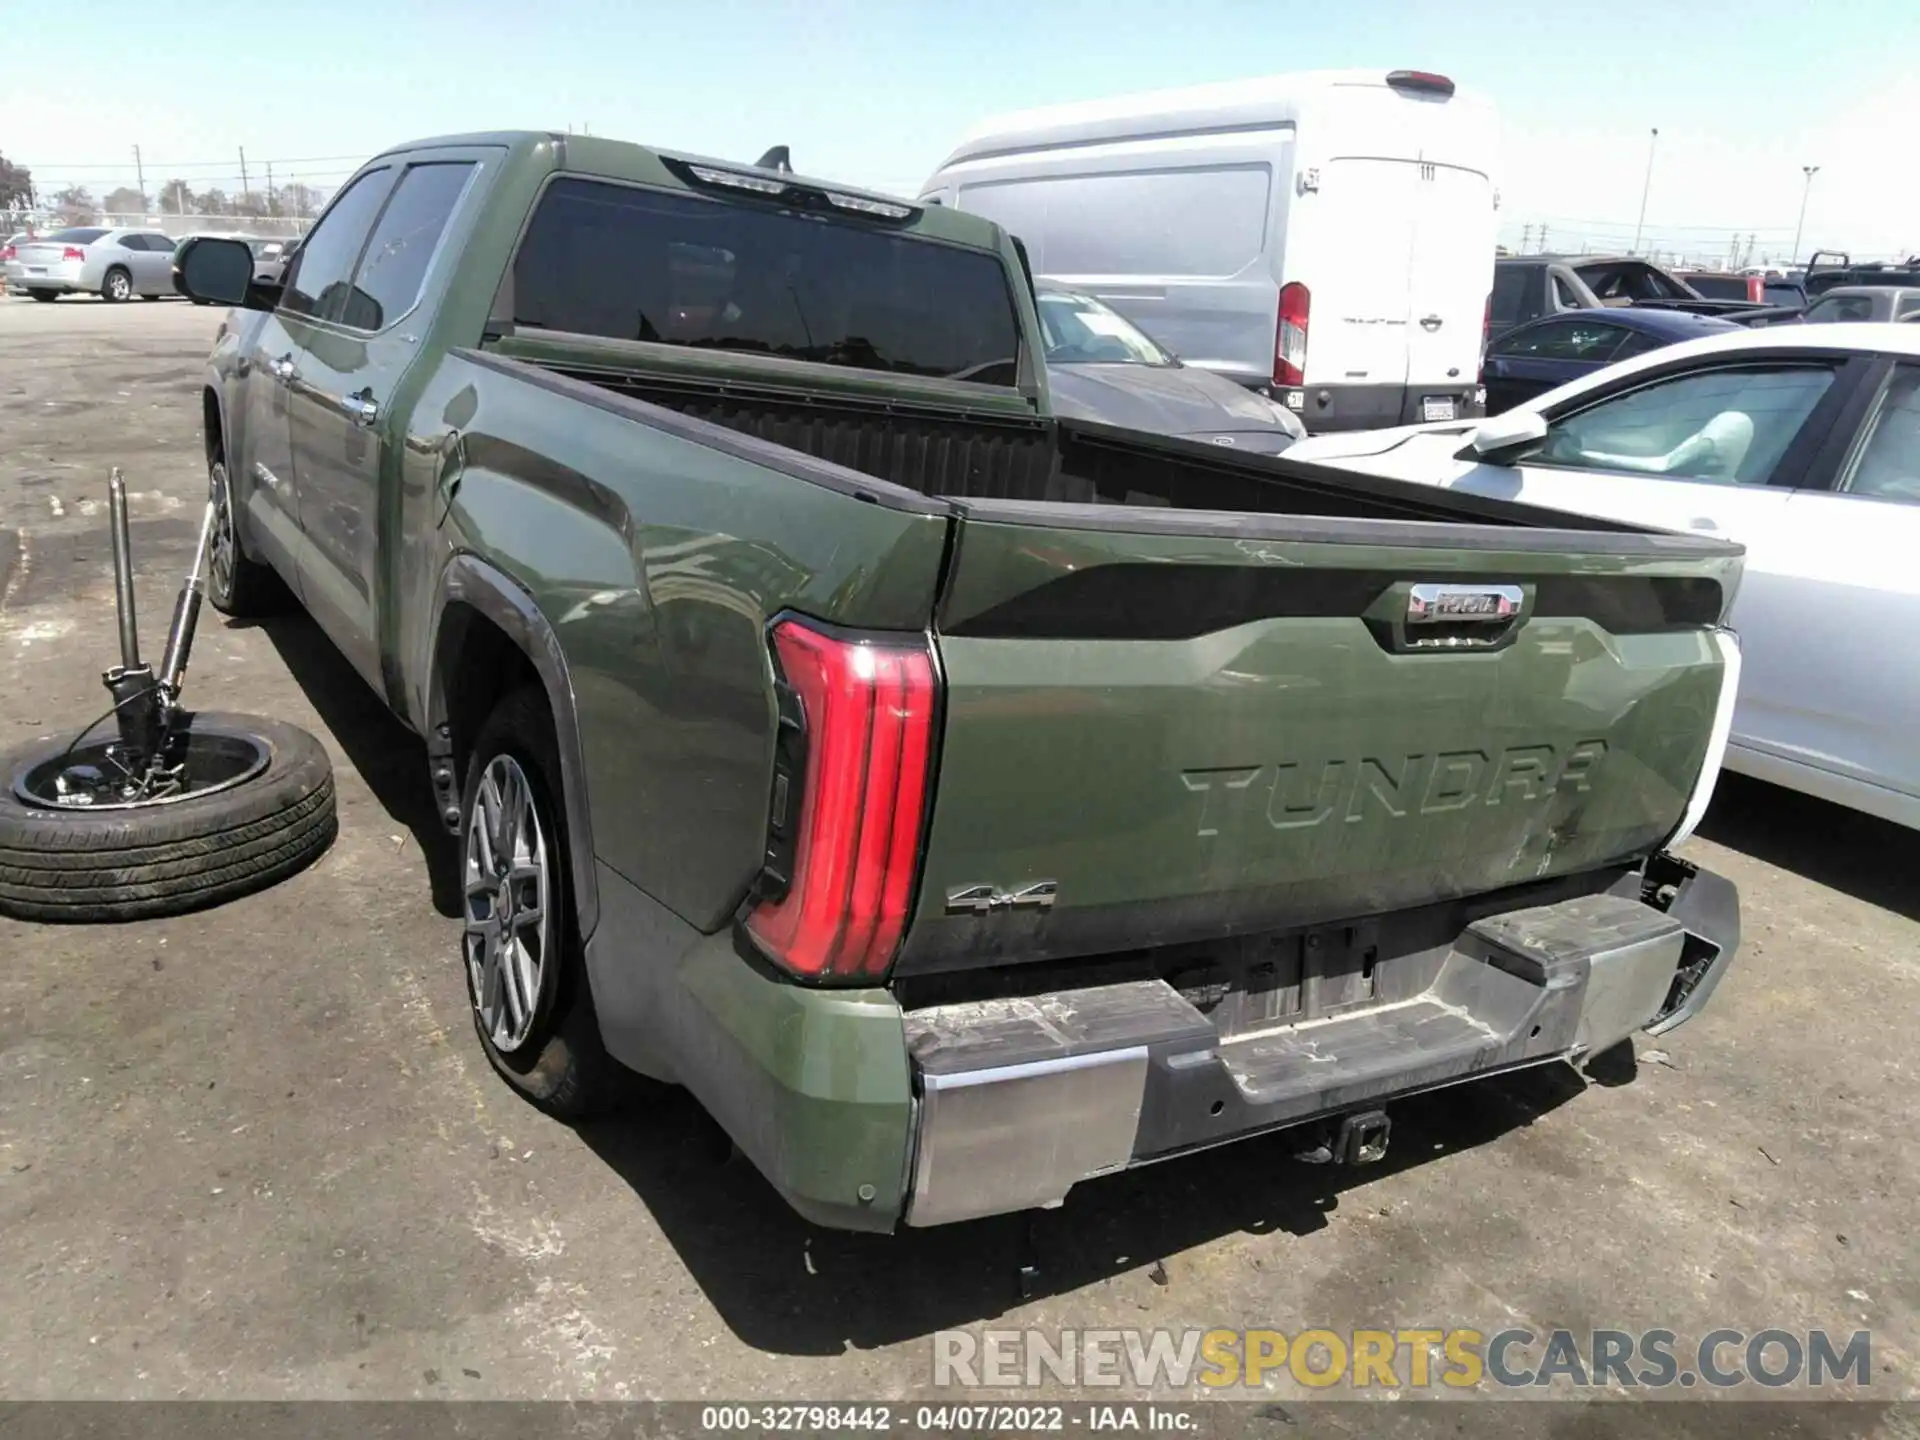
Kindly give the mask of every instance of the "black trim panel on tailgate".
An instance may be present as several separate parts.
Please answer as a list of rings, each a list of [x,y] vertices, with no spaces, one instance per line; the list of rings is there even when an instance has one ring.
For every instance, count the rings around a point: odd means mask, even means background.
[[[1066,573],[944,630],[957,638],[1189,639],[1263,619],[1362,617],[1390,588],[1411,578],[1406,572],[1141,563],[1119,563]],[[1615,635],[1708,627],[1718,622],[1725,604],[1721,586],[1711,578],[1631,575],[1479,576],[1430,576],[1453,583],[1516,581],[1531,587],[1527,618],[1585,619]]]

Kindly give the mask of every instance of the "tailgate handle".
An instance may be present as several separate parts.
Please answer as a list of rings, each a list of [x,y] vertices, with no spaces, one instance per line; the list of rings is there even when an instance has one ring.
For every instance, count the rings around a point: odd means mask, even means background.
[[[1419,323],[1426,330],[1430,332],[1437,331],[1444,323],[1441,316],[1434,314],[1421,319]]]
[[[1527,607],[1528,590],[1518,583],[1492,582],[1416,582],[1391,587],[1364,617],[1386,647],[1397,652],[1419,652],[1498,649],[1511,641]]]

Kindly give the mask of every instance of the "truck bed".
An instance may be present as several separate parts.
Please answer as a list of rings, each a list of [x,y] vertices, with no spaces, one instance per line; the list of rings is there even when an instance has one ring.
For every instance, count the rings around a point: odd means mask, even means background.
[[[1055,420],[932,401],[922,407],[834,392],[841,375],[825,375],[821,386],[720,384],[678,370],[683,358],[671,355],[619,364],[618,353],[665,348],[541,337],[515,337],[467,357],[508,365],[515,374],[591,399],[585,387],[638,403],[650,424],[671,427],[673,415],[701,423],[682,432],[710,444],[721,438],[709,426],[764,442],[755,457],[782,469],[781,451],[802,454],[925,497],[1072,504],[1115,504],[1262,515],[1410,520],[1636,534],[1635,527],[1613,521],[1360,475],[1341,469],[1231,452],[1204,443],[1149,435],[1085,421]],[[786,371],[821,371],[828,367],[784,365]]]

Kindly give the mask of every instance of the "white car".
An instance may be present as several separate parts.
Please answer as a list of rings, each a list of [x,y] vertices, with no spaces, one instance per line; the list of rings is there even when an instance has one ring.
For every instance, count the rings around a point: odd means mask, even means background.
[[[1893,325],[1833,324],[1737,332],[1671,346],[1598,371],[1488,420],[1312,437],[1291,447],[1288,457],[1677,531],[1722,535],[1747,547],[1745,574],[1732,611],[1745,662],[1726,767],[1920,829],[1920,330]]]

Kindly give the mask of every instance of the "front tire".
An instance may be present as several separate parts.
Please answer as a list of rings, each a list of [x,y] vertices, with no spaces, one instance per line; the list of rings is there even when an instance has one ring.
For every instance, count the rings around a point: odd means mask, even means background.
[[[222,614],[238,619],[250,619],[272,614],[284,608],[288,593],[271,567],[247,557],[223,453],[217,452],[209,465],[209,497],[216,511],[210,552],[207,593],[210,603]]]
[[[103,299],[110,303],[118,303],[130,299],[134,293],[130,273],[122,267],[115,266],[109,269],[104,277],[100,293]]]
[[[475,1029],[489,1061],[501,1077],[538,1107],[562,1119],[581,1119],[615,1106],[627,1086],[627,1073],[604,1050],[581,952],[570,884],[569,839],[559,804],[561,763],[544,692],[528,687],[503,700],[483,725],[472,749],[463,795],[461,860],[465,931],[460,945]]]

